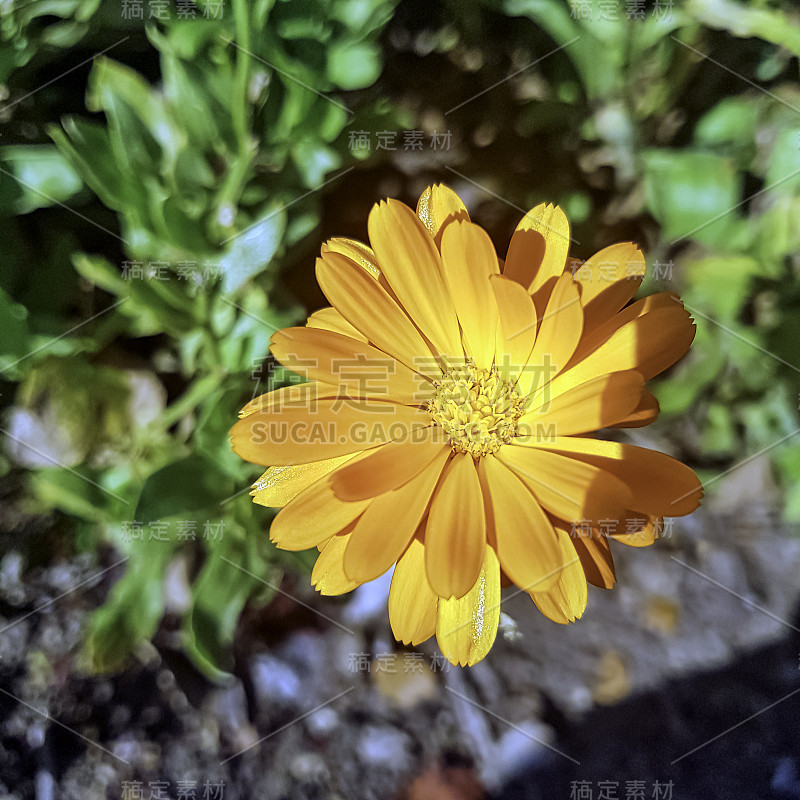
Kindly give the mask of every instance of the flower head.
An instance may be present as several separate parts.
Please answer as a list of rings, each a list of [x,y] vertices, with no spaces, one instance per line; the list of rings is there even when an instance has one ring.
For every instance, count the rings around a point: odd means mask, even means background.
[[[499,261],[488,235],[470,220],[462,201],[449,189],[436,184],[422,194],[416,212],[394,199],[375,205],[368,220],[370,246],[348,239],[330,239],[317,262],[317,280],[332,306],[310,315],[306,326],[282,330],[272,337],[272,353],[281,363],[310,380],[259,396],[245,407],[232,431],[232,447],[244,459],[270,467],[252,488],[256,503],[282,508],[269,532],[277,546],[292,550],[320,548],[311,581],[322,594],[342,594],[394,567],[388,604],[392,632],[404,643],[418,644],[435,634],[443,654],[454,663],[471,665],[485,656],[497,635],[501,585],[517,584],[549,618],[564,624],[582,616],[587,602],[587,582],[610,589],[615,579],[610,540],[641,547],[655,541],[662,517],[688,514],[698,506],[702,492],[694,472],[665,454],[592,436],[600,428],[645,426],[658,416],[658,403],[643,384],[683,356],[694,337],[694,324],[676,296],[663,292],[629,304],[642,281],[646,262],[633,243],[611,245],[580,265],[568,262],[569,225],[561,208],[543,204],[528,212],[514,233],[504,262]]]

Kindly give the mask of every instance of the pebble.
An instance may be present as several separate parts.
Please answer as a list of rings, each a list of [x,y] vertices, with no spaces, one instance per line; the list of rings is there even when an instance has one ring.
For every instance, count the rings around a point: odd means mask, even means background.
[[[327,739],[336,729],[340,723],[339,716],[335,710],[329,707],[323,707],[307,717],[305,721],[306,728],[311,736],[317,739]]]
[[[295,757],[291,762],[289,768],[290,774],[295,780],[308,783],[322,783],[326,782],[329,776],[329,770],[323,758],[319,755],[312,753],[304,753]]]
[[[356,751],[359,759],[365,766],[377,767],[398,772],[405,771],[410,765],[409,738],[405,733],[392,728],[367,725],[361,733]]]
[[[251,668],[251,672],[257,703],[259,709],[268,711],[277,706],[291,708],[298,706],[300,694],[303,689],[300,679],[292,669],[287,664],[271,655],[267,654],[260,654],[255,657]]]
[[[780,798],[790,798],[793,800],[800,798],[800,776],[797,763],[792,757],[784,757],[779,760],[776,768],[773,774],[770,786],[773,791],[779,794]]]

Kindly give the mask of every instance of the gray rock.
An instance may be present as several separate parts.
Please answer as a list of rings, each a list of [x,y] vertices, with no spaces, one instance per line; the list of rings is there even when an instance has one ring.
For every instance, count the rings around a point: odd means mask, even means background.
[[[258,710],[268,714],[276,709],[295,709],[300,706],[301,694],[304,690],[300,679],[288,664],[269,654],[264,653],[254,657],[251,669],[251,677],[253,682]]]
[[[363,730],[359,738],[358,745],[356,749],[359,759],[365,766],[397,772],[405,772],[410,766],[411,759],[409,738],[405,733],[393,728],[368,725]]]
[[[333,708],[326,706],[309,715],[305,720],[306,728],[311,736],[318,740],[322,740],[326,739],[336,730],[340,723],[339,716]]]

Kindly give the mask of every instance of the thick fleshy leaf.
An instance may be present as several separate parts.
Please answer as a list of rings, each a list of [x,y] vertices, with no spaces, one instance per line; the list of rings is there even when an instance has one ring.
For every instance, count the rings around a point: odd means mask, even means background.
[[[544,591],[556,582],[562,565],[562,554],[551,522],[532,493],[512,471],[493,455],[480,460],[481,480],[485,482],[491,495],[498,557],[503,570],[515,584],[526,591]]]
[[[588,590],[586,577],[570,535],[563,528],[555,527],[563,554],[564,566],[557,583],[547,592],[533,592],[529,594],[539,610],[549,618],[557,623],[566,624],[574,621],[582,616],[585,610],[588,598]]]
[[[425,563],[424,545],[415,537],[397,564],[392,579],[388,602],[389,619],[395,638],[405,644],[418,645],[432,636],[436,630],[438,598],[428,584],[425,572]]]
[[[586,438],[559,437],[552,441],[543,443],[536,446],[568,454],[612,473],[625,483],[632,491],[634,507],[655,516],[682,516],[690,513],[698,507],[703,494],[702,485],[693,471],[681,462],[660,452],[630,444]]]
[[[416,212],[418,216],[430,233],[438,247],[440,246],[442,234],[445,227],[455,220],[470,220],[466,207],[456,193],[448,187],[442,184],[435,184],[425,189],[419,199]]]
[[[485,515],[480,483],[473,458],[468,455],[456,454],[446,468],[433,498],[425,531],[425,567],[431,589],[441,598],[462,597],[471,589],[478,577],[483,563],[486,542]]]
[[[495,640],[498,627],[501,601],[500,569],[498,559],[492,547],[486,546],[481,571],[472,589],[463,597],[446,600],[440,599],[438,605],[438,617],[436,627],[437,642],[442,653],[454,665],[471,666],[486,656]]]
[[[350,579],[363,583],[377,578],[389,569],[399,558],[409,543],[428,508],[430,499],[449,453],[445,450],[425,467],[422,472],[396,489],[367,502],[369,506],[355,527],[344,557],[344,571]]]
[[[428,230],[412,210],[399,201],[390,199],[373,207],[368,220],[369,237],[384,276],[410,317],[441,354],[458,357],[462,352],[458,320],[444,281],[440,254]]]
[[[458,220],[447,226],[441,239],[441,252],[445,278],[462,330],[462,338],[465,350],[474,360],[479,368],[489,369],[494,361],[495,339],[499,319],[497,304],[490,288],[489,277],[500,272],[493,244],[483,229],[468,221]]]

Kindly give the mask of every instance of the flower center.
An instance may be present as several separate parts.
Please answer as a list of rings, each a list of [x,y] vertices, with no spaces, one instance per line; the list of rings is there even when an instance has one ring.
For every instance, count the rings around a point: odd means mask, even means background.
[[[442,378],[434,383],[436,391],[427,408],[434,420],[449,436],[452,449],[478,457],[494,453],[516,435],[518,421],[524,410],[524,398],[519,395],[511,383],[500,378],[494,368],[488,370],[467,364],[449,369]]]

